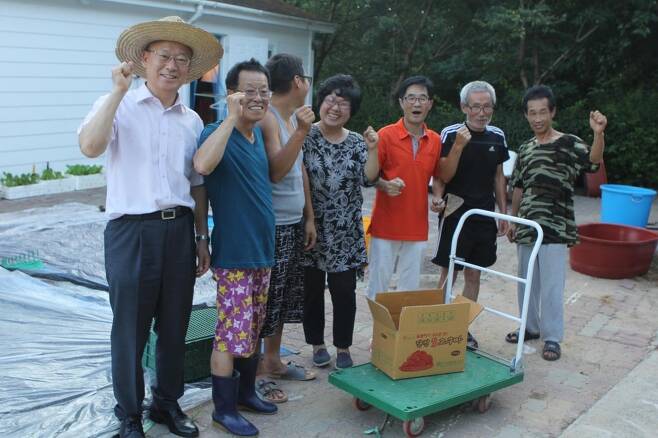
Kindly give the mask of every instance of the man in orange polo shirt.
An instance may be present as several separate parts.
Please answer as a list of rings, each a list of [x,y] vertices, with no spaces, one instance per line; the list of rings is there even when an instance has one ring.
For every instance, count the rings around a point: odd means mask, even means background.
[[[396,260],[399,256],[397,271],[399,275],[397,290],[418,290],[423,251],[428,237],[428,202],[427,187],[433,175],[431,211],[439,212],[443,207],[442,195],[444,187],[437,176],[441,147],[440,135],[425,126],[425,120],[432,106],[432,82],[424,76],[414,76],[404,80],[398,90],[399,103],[403,111],[403,117],[396,123],[379,129],[379,152],[380,174],[370,227],[371,239],[370,246],[368,298],[374,299],[377,293],[387,291]]]

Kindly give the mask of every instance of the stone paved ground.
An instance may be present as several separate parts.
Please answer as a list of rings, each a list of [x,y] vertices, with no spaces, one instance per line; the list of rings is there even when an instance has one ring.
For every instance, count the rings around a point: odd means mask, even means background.
[[[599,400],[656,348],[655,340],[658,332],[658,257],[654,257],[650,272],[642,277],[620,280],[608,280],[590,277],[568,270],[565,297],[566,336],[562,345],[563,357],[559,362],[549,363],[540,358],[541,342],[533,341],[528,345],[537,350],[525,356],[525,378],[523,382],[495,393],[490,410],[484,414],[476,413],[465,405],[427,416],[425,437],[553,437],[558,435]],[[374,409],[364,412],[354,410],[350,396],[327,383],[328,369],[319,369],[317,380],[309,382],[281,382],[281,386],[289,392],[290,401],[280,406],[279,414],[272,416],[246,415],[260,428],[262,437],[356,437],[383,421],[384,414]],[[512,357],[513,351],[503,340],[504,334],[514,327],[509,323],[485,313],[470,327],[484,349]],[[366,282],[358,284],[357,317],[352,351],[356,364],[369,361],[368,344],[371,333],[371,320],[364,294]],[[510,282],[484,273],[480,302],[493,307],[513,311],[516,306],[516,289]],[[101,190],[93,190],[69,195],[58,195],[19,201],[0,201],[0,212],[16,210],[74,200],[98,205],[103,203]],[[310,348],[304,344],[301,325],[289,325],[284,332],[284,345],[301,350],[295,360],[310,367]],[[202,437],[228,436],[210,422],[211,402],[190,411],[200,427]],[[598,221],[600,199],[576,197],[577,218],[579,223]],[[423,286],[431,287],[437,283],[437,270],[429,261],[436,247],[436,219],[432,218],[432,234],[426,253],[426,262],[423,269]],[[514,273],[516,267],[515,247],[502,238],[499,242],[499,260],[493,269]],[[389,437],[403,436],[400,421],[390,420],[383,435]],[[327,293],[327,344],[331,343],[331,304]],[[161,426],[157,426],[148,433],[152,437],[172,436]],[[367,192],[364,213],[370,212],[373,192]],[[654,202],[650,222],[658,221],[658,202]],[[630,428],[623,435],[637,437],[643,435]]]
[[[569,270],[565,294],[566,338],[563,344],[563,358],[552,364],[540,358],[541,343],[534,340],[529,345],[538,351],[526,356],[526,372],[524,382],[495,393],[490,410],[483,415],[473,411],[467,406],[460,406],[426,417],[425,437],[535,437],[556,436],[605,394],[648,354],[658,330],[658,257],[655,257],[650,271],[646,276],[624,280],[609,280],[594,278]],[[281,406],[276,416],[246,415],[260,428],[262,437],[362,437],[364,431],[382,423],[385,414],[374,409],[364,412],[354,410],[350,395],[326,383],[329,370],[320,369],[316,382],[279,382],[289,393],[291,400]],[[508,322],[484,313],[471,327],[482,347],[510,357],[515,353],[503,340],[504,334],[514,327]],[[369,361],[368,345],[371,334],[371,318],[365,298],[365,283],[359,283],[353,354],[356,364]],[[513,311],[516,307],[516,288],[509,281],[484,273],[480,301],[493,307]],[[295,360],[310,367],[311,349],[305,345],[301,325],[289,325],[285,330],[284,343],[302,351]],[[436,219],[432,218],[432,230],[423,271],[423,286],[432,287],[438,282],[437,270],[429,261],[436,248]],[[202,430],[201,437],[227,436],[209,420],[213,404],[209,403],[192,411]],[[499,242],[499,260],[493,269],[508,272],[516,272],[515,247],[502,238]],[[598,221],[599,199],[578,197],[576,202],[579,223]],[[391,420],[383,433],[388,437],[403,436],[400,420]],[[327,344],[331,342],[331,303],[327,292]],[[154,437],[169,435],[161,427],[149,434]],[[372,197],[370,193],[363,211],[370,212]],[[652,221],[658,220],[658,202],[653,208]]]

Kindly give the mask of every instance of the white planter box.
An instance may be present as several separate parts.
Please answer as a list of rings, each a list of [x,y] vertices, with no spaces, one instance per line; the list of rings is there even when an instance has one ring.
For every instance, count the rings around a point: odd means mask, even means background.
[[[103,172],[98,174],[87,175],[79,176],[71,176],[69,177],[75,181],[75,190],[83,190],[101,187],[104,187],[106,184],[105,175]]]
[[[12,187],[1,187],[2,195],[5,199],[14,199],[58,193],[71,191],[75,190],[75,181],[69,177],[56,180],[41,181],[36,184]]]

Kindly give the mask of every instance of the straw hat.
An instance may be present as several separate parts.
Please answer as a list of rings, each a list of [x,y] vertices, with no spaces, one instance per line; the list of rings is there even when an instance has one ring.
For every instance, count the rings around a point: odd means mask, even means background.
[[[206,72],[216,66],[223,54],[223,48],[215,37],[207,31],[189,24],[179,17],[175,16],[169,16],[161,19],[137,24],[123,31],[118,39],[115,52],[117,57],[120,61],[133,61],[135,73],[142,77],[146,75],[145,69],[142,63],[142,53],[150,43],[157,41],[173,41],[189,47],[192,51],[192,57],[186,82],[190,82],[199,78]]]

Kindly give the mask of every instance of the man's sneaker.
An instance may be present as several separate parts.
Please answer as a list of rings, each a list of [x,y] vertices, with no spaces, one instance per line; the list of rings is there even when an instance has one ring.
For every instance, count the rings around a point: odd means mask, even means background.
[[[474,338],[470,332],[468,332],[467,337],[467,347],[469,347],[472,349],[478,349],[479,345],[476,339]]]
[[[336,361],[336,365],[335,365],[337,369],[342,369],[349,368],[353,366],[353,362],[351,356],[349,352],[338,352],[337,354]]]
[[[326,348],[320,348],[313,353],[313,364],[317,367],[323,367],[327,365],[331,362],[331,357],[328,352]]]

